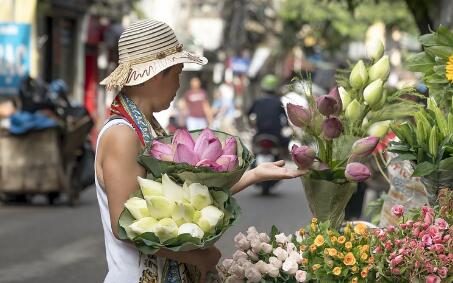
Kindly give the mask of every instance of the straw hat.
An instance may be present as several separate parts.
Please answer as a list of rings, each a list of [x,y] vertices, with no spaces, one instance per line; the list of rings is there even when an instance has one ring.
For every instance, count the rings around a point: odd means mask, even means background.
[[[132,24],[122,33],[118,42],[119,58],[118,66],[108,77],[101,81],[100,85],[106,85],[107,89],[117,88],[119,90],[124,86],[133,86],[145,82],[167,68],[180,63],[195,63],[201,65],[207,64],[207,59],[191,53],[183,49],[183,45],[179,43],[173,30],[165,23],[153,20],[142,20]]]

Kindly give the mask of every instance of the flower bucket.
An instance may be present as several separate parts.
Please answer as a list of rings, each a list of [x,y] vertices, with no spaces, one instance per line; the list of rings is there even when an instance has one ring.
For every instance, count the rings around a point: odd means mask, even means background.
[[[313,215],[321,222],[330,220],[332,227],[338,229],[341,225],[345,216],[345,208],[351,197],[357,188],[357,183],[349,183],[339,184],[328,181],[304,177],[301,177],[304,186],[305,194],[309,204],[309,207]]]

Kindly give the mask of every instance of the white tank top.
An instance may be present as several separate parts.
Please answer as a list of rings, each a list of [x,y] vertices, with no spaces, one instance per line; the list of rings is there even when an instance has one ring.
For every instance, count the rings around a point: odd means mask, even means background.
[[[108,266],[108,273],[105,279],[104,283],[135,283],[139,282],[142,273],[144,269],[144,265],[143,260],[140,260],[140,255],[137,249],[132,244],[116,239],[113,234],[111,226],[107,195],[98,182],[97,174],[95,169],[95,181],[97,197],[100,209],[100,213],[103,227],[105,241],[106,255]],[[111,127],[117,125],[127,125],[133,129],[132,125],[123,119],[115,119],[106,123],[99,133],[96,149],[96,153],[101,138],[105,131]]]

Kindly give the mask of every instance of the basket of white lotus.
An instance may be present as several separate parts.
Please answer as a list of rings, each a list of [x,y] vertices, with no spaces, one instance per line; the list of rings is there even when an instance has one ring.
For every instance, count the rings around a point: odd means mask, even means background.
[[[185,182],[181,187],[167,175],[163,174],[159,179],[152,180],[139,177],[140,190],[134,193],[127,201],[119,220],[119,238],[132,241],[143,254],[153,254],[158,250],[163,248],[175,251],[185,251],[212,246],[220,237],[237,219],[240,212],[240,208],[227,190],[209,188],[199,183],[191,183]]]

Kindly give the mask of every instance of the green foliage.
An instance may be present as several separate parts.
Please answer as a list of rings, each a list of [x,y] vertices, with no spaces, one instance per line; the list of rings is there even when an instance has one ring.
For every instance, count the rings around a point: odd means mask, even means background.
[[[280,16],[284,24],[283,44],[287,47],[291,47],[299,43],[298,41],[308,36],[313,36],[320,45],[332,51],[336,51],[345,42],[353,40],[363,40],[367,29],[371,24],[380,21],[389,26],[395,26],[403,30],[417,35],[417,30],[414,20],[403,1],[381,1],[377,3],[371,0],[367,0],[357,7],[352,14],[347,4],[341,1],[311,0],[285,0],[280,11]]]

